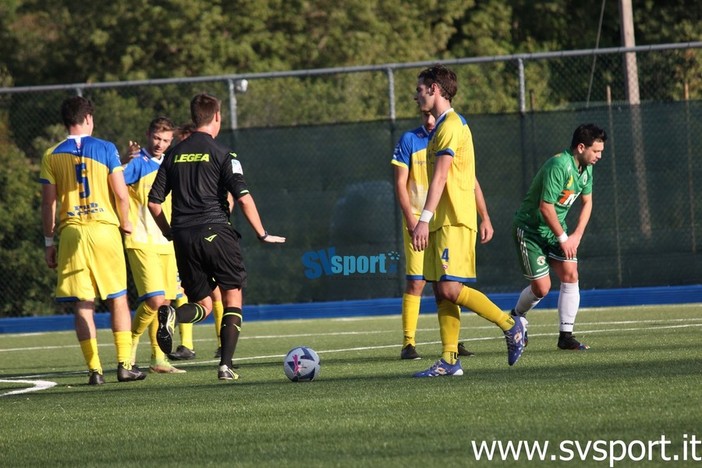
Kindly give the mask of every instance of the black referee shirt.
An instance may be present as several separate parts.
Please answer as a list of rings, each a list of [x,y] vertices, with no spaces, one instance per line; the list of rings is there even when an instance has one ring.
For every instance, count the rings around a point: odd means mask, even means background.
[[[208,134],[201,132],[194,132],[191,136],[179,143],[168,151],[154,181],[148,197],[150,202],[163,203],[169,193],[172,193],[172,211],[170,223],[172,231],[211,224],[228,224],[230,215],[227,200],[227,192],[231,192],[236,200],[249,193],[240,164],[235,154],[217,142]]]

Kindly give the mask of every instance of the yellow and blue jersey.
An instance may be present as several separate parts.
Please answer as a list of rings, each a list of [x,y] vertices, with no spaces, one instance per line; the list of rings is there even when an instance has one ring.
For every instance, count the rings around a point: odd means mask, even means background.
[[[141,149],[139,156],[134,157],[125,167],[124,172],[125,181],[128,186],[130,204],[129,217],[133,227],[132,235],[125,237],[125,248],[130,249],[149,249],[161,253],[173,253],[173,245],[162,234],[148,208],[148,196],[163,158],[157,159],[150,156],[146,150]],[[167,219],[170,219],[171,209],[170,197],[169,195],[161,206]]]
[[[427,150],[427,171],[430,182],[433,176],[437,157],[452,157],[452,164],[447,177],[446,185],[429,226],[430,231],[435,231],[444,226],[457,226],[462,225],[477,231],[477,212],[475,196],[475,157],[472,133],[464,117],[450,109],[437,119],[436,126],[430,135]]]
[[[429,133],[423,125],[413,130],[404,133],[398,142],[394,150],[391,164],[398,166],[407,168],[409,172],[407,183],[407,190],[409,195],[411,207],[416,216],[420,215],[425,203],[429,184],[426,164],[427,146],[429,139]]]
[[[56,185],[58,206],[57,211],[59,232],[68,224],[84,225],[94,222],[104,223],[119,226],[119,221],[113,201],[108,179],[109,174],[123,170],[117,148],[113,143],[90,136],[71,136],[48,150],[42,158],[39,183]]]

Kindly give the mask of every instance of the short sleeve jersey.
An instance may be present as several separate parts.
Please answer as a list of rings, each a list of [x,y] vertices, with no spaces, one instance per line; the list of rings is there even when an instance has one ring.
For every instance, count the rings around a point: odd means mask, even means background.
[[[237,155],[218,143],[211,135],[195,131],[192,135],[172,148],[167,152],[159,169],[148,197],[149,201],[163,204],[170,193],[172,208],[170,224],[173,230],[183,229],[213,224],[228,224],[230,215],[227,200],[227,192],[230,192],[236,200],[249,193]]]
[[[464,117],[450,109],[437,119],[436,127],[431,134],[427,149],[427,165],[429,182],[433,177],[437,157],[451,157],[452,161],[445,187],[429,226],[430,231],[436,231],[442,226],[457,226],[461,225],[477,231],[477,213],[475,197],[475,155],[472,134]]]
[[[565,218],[568,212],[580,194],[588,195],[592,193],[593,175],[592,166],[588,166],[580,173],[574,157],[570,150],[565,150],[546,161],[534,178],[521,205],[517,211],[514,218],[515,224],[528,231],[538,233],[548,237],[555,236],[546,223],[539,209],[541,201],[553,204],[561,226],[566,230]]]
[[[425,203],[429,184],[427,175],[426,160],[426,151],[429,138],[429,133],[423,125],[411,131],[405,132],[398,142],[394,150],[391,162],[394,165],[407,168],[409,172],[407,183],[407,190],[409,195],[411,208],[416,217],[420,215]]]
[[[139,155],[135,157],[125,166],[124,173],[125,181],[128,186],[130,203],[129,217],[133,227],[132,235],[125,237],[125,247],[133,249],[149,249],[158,253],[173,253],[172,244],[162,234],[148,208],[148,196],[159,168],[164,158],[159,159],[151,157],[147,151],[142,148]],[[162,206],[165,216],[170,220],[171,212],[170,197],[167,197]]]
[[[114,172],[123,170],[117,148],[113,143],[90,136],[71,136],[50,149],[43,155],[40,172],[40,183],[56,185],[58,204],[57,212],[59,233],[67,224],[85,224],[97,222],[119,226],[119,220],[112,199],[108,176]]]

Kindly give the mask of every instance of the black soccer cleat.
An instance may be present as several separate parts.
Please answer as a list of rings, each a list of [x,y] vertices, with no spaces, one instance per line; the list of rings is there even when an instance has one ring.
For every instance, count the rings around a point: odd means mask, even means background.
[[[401,351],[401,356],[400,356],[402,360],[420,360],[421,356],[417,353],[416,348],[411,344],[407,344]]]
[[[465,348],[464,343],[460,342],[458,344],[458,348],[457,352],[458,356],[465,357],[470,357],[475,356],[475,353]]]
[[[146,378],[146,374],[139,369],[136,365],[132,365],[128,367],[128,365],[124,363],[118,363],[117,376],[119,382],[123,382],[143,380]]]
[[[225,365],[220,365],[218,368],[218,380],[238,380],[240,375],[232,370],[232,367]]]
[[[89,376],[88,385],[103,385],[105,382],[103,374],[98,370],[96,369],[91,369],[89,372]]]
[[[158,308],[157,316],[158,324],[158,329],[156,335],[157,343],[162,352],[167,355],[171,355],[176,316],[175,309],[169,305],[163,305]]]
[[[557,345],[559,349],[566,350],[587,350],[591,348],[589,346],[578,341],[571,333],[567,332],[561,332],[559,336],[558,343]]]
[[[179,345],[173,353],[168,354],[168,357],[172,360],[191,360],[196,357],[196,353],[192,350],[185,346]]]

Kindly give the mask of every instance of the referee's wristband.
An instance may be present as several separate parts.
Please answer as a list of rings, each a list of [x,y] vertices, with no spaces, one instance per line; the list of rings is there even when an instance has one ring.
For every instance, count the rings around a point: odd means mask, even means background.
[[[45,243],[45,247],[50,247],[55,245],[54,238],[52,237],[45,236],[44,239]]]
[[[562,244],[563,243],[568,240],[568,236],[566,232],[564,232],[561,235],[557,236],[557,238],[558,242]]]
[[[419,218],[419,221],[428,223],[430,222],[432,218],[434,213],[428,210],[423,210]]]
[[[262,241],[266,239],[268,236],[269,235],[267,231],[264,230],[264,234],[260,236],[257,235],[258,240]]]

